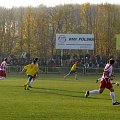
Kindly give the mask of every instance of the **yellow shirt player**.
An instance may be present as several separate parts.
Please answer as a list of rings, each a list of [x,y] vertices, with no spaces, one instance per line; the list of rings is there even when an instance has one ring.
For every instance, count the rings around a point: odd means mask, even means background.
[[[71,71],[74,72],[76,71],[77,66],[76,62],[71,68]]]
[[[38,75],[36,73],[31,81],[30,80],[29,88],[32,88],[32,85],[33,83],[36,79]],[[37,67],[38,65],[38,58],[36,58],[34,59],[32,60],[34,61],[35,59],[36,63]],[[33,64],[33,62],[31,63]]]
[[[34,75],[38,74],[39,69],[37,65],[36,66],[36,61],[34,60],[32,64],[29,64],[25,66],[24,67],[22,71],[26,71],[27,77],[28,75],[28,80],[24,86],[25,86],[25,90],[29,90],[29,85],[34,76]]]
[[[75,62],[71,68],[71,69],[68,74],[64,76],[64,79],[66,79],[66,77],[67,77],[71,74],[75,73],[75,78],[77,81],[77,69],[76,71],[77,67],[77,63],[79,62]]]

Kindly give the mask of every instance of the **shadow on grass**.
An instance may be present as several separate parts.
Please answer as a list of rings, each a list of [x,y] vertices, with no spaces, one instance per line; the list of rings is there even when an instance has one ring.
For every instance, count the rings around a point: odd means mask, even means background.
[[[46,90],[44,91],[40,91],[40,93],[54,94],[59,95],[67,96],[72,97],[76,97],[88,99],[99,99],[108,100],[112,100],[110,98],[106,98],[108,99],[101,97],[96,97],[93,95],[92,95],[87,98],[85,98],[85,92],[72,91],[68,90],[64,90],[49,88],[39,88],[35,87],[31,89],[35,89]],[[72,95],[74,94],[78,94],[76,95]],[[71,92],[72,94],[70,94]],[[99,96],[101,96],[100,94]],[[63,94],[63,92],[64,92],[64,93]],[[98,95],[97,94],[97,96],[98,96]]]
[[[53,88],[55,89],[51,88],[47,88],[33,87],[34,88],[30,88],[30,90],[25,90],[28,91],[36,93],[41,93],[50,94],[54,94],[64,96],[75,97],[89,99],[101,99],[106,100],[110,100],[112,99],[108,98],[107,99],[102,97],[98,97],[98,93],[96,98],[95,95],[92,95],[87,98],[85,98],[85,92],[81,91],[83,92],[80,91],[79,93],[78,91],[64,90]],[[24,86],[15,86],[17,87],[21,87],[22,88],[23,87],[24,89]],[[34,89],[38,90],[39,91],[34,91]],[[101,96],[100,94],[99,96]]]
[[[48,90],[52,90],[50,91],[54,90],[59,91],[67,92],[80,93],[84,93],[84,92],[72,91],[68,90],[64,90],[53,88],[42,88],[34,87],[34,89],[39,89]]]
[[[35,87],[30,89],[38,89],[41,91],[36,91],[40,93],[53,94],[64,96],[75,97],[84,98],[84,96],[80,96],[81,94],[79,93],[85,93],[83,92],[74,91],[64,90],[59,89],[45,88],[41,88]],[[36,92],[35,90],[34,92]],[[33,92],[33,91],[32,90],[32,92]]]

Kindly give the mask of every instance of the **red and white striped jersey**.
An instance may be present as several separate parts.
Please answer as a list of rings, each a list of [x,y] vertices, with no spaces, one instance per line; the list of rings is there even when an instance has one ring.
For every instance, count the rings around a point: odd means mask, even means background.
[[[7,66],[7,62],[5,61],[3,61],[0,66],[0,70],[4,70],[5,71]]]
[[[106,64],[105,69],[104,67],[104,72],[108,74],[110,77],[112,75],[113,67],[111,64]],[[103,72],[103,76],[102,77],[104,78],[108,78],[108,76],[106,76]]]

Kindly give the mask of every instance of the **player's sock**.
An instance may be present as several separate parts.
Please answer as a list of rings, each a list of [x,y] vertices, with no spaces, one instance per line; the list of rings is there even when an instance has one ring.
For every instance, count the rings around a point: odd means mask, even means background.
[[[32,79],[29,84],[30,87],[33,83],[33,79]]]
[[[25,83],[24,88],[25,86],[25,90],[27,90],[29,85],[29,80]]]
[[[100,93],[100,90],[93,90],[88,92],[90,93],[88,94],[96,94]]]
[[[70,75],[68,74],[64,76],[64,79],[68,76]]]
[[[110,92],[110,95],[112,99],[112,103],[115,103],[116,102],[115,97],[115,93],[114,92]]]
[[[24,84],[27,85],[28,85],[29,81],[29,80]]]
[[[28,81],[26,89],[29,90],[30,82],[31,81]]]

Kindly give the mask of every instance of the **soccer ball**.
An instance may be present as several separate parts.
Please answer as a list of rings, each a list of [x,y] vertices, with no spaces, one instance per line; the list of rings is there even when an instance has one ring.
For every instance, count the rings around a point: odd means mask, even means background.
[[[120,84],[119,82],[116,82],[116,85],[119,86]]]

